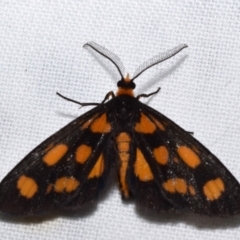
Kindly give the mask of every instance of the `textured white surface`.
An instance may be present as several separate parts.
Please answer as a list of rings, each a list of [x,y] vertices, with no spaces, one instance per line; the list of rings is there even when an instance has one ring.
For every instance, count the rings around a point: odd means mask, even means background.
[[[77,116],[85,112],[87,108],[79,110],[77,105],[65,101],[55,95],[56,90],[73,99],[88,102],[100,102],[108,91],[115,90],[118,75],[108,63],[99,64],[98,60],[81,47],[91,39],[111,50],[121,58],[127,70],[132,74],[138,65],[153,55],[176,46],[181,43],[187,43],[190,47],[172,59],[150,70],[136,80],[137,85],[136,93],[155,91],[158,86],[162,88],[160,93],[146,102],[166,115],[187,130],[194,131],[194,136],[215,153],[236,177],[240,181],[240,127],[240,3],[236,1],[176,1],[172,0],[150,1],[39,1],[0,1],[0,135],[0,174],[1,178],[36,145]],[[240,239],[240,218],[216,219],[183,214],[174,215],[164,214],[151,217],[136,210],[133,204],[123,204],[116,186],[89,214],[61,216],[40,221],[18,222],[0,218],[0,239],[145,239]]]

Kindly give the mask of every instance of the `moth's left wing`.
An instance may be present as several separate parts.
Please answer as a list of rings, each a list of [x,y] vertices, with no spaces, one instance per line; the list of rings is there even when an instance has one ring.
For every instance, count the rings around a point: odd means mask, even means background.
[[[238,182],[234,177],[218,159],[205,147],[200,143],[189,133],[184,130],[160,113],[142,103],[139,113],[139,120],[133,127],[133,140],[136,146],[136,152],[135,159],[132,170],[129,170],[129,177],[131,175],[129,183],[130,191],[135,199],[140,203],[146,207],[162,211],[171,209],[178,210],[190,211],[201,214],[221,216],[227,216],[236,214],[240,212],[240,186]]]
[[[26,156],[2,181],[0,185],[0,211],[17,215],[33,215],[57,209],[72,208],[76,208],[83,204],[95,200],[99,191],[104,184],[111,168],[112,161],[107,160],[111,157],[111,145],[109,143],[112,127],[107,118],[107,104],[98,106],[76,119],[44,141]]]

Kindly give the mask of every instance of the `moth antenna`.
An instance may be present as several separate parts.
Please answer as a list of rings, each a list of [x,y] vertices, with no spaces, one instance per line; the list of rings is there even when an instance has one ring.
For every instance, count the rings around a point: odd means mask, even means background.
[[[124,66],[122,62],[118,56],[109,50],[102,46],[92,41],[87,43],[82,47],[86,48],[89,47],[91,48],[112,62],[116,67],[118,71],[121,76],[122,80],[124,77],[125,73]]]
[[[168,59],[172,57],[178,53],[183,50],[183,49],[189,47],[185,44],[182,44],[178,46],[163,53],[159,53],[159,54],[154,56],[141,64],[136,70],[131,80],[132,81],[142,74],[145,71],[155,65]]]

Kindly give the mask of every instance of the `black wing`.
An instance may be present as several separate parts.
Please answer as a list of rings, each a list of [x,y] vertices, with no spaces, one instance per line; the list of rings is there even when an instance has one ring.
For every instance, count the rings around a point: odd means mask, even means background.
[[[0,211],[17,215],[33,215],[61,208],[76,208],[86,202],[93,201],[97,196],[99,191],[105,182],[106,177],[109,175],[111,161],[106,161],[109,154],[109,148],[107,143],[111,134],[112,128],[106,117],[107,103],[98,106],[76,119],[44,141],[26,156],[2,181],[0,185]]]
[[[136,152],[135,161],[132,168],[128,174],[130,191],[137,201],[147,207],[161,211],[170,210],[190,211],[201,214],[221,216],[227,216],[239,213],[240,209],[240,185],[234,177],[218,159],[205,147],[200,143],[189,133],[184,130],[160,113],[142,103],[139,115],[139,122],[135,124],[133,134],[133,140],[136,147]]]

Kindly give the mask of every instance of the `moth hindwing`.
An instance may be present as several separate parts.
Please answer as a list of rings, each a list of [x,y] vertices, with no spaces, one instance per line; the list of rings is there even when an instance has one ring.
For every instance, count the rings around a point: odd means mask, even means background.
[[[133,90],[135,86],[134,80],[147,69],[173,56],[188,46],[181,45],[164,53],[157,55],[140,65],[132,78],[125,74],[122,62],[117,56],[105,48],[93,42],[89,42],[83,46],[95,51],[111,61],[116,66],[121,78],[118,82],[118,90],[116,94],[109,92],[101,103],[80,103],[58,94],[65,99],[83,105],[95,105],[94,108],[76,119],[47,139],[28,154],[2,181],[0,185],[0,211],[20,216],[40,214],[44,212],[60,209],[75,209],[96,199],[100,191],[106,183],[111,171],[117,170],[118,174],[119,185],[123,200],[131,198],[145,207],[159,211],[178,210],[216,216],[229,216],[239,213],[240,207],[240,187],[237,181],[221,162],[189,133],[160,113],[139,101],[140,98],[151,96],[159,91],[134,97]]]

